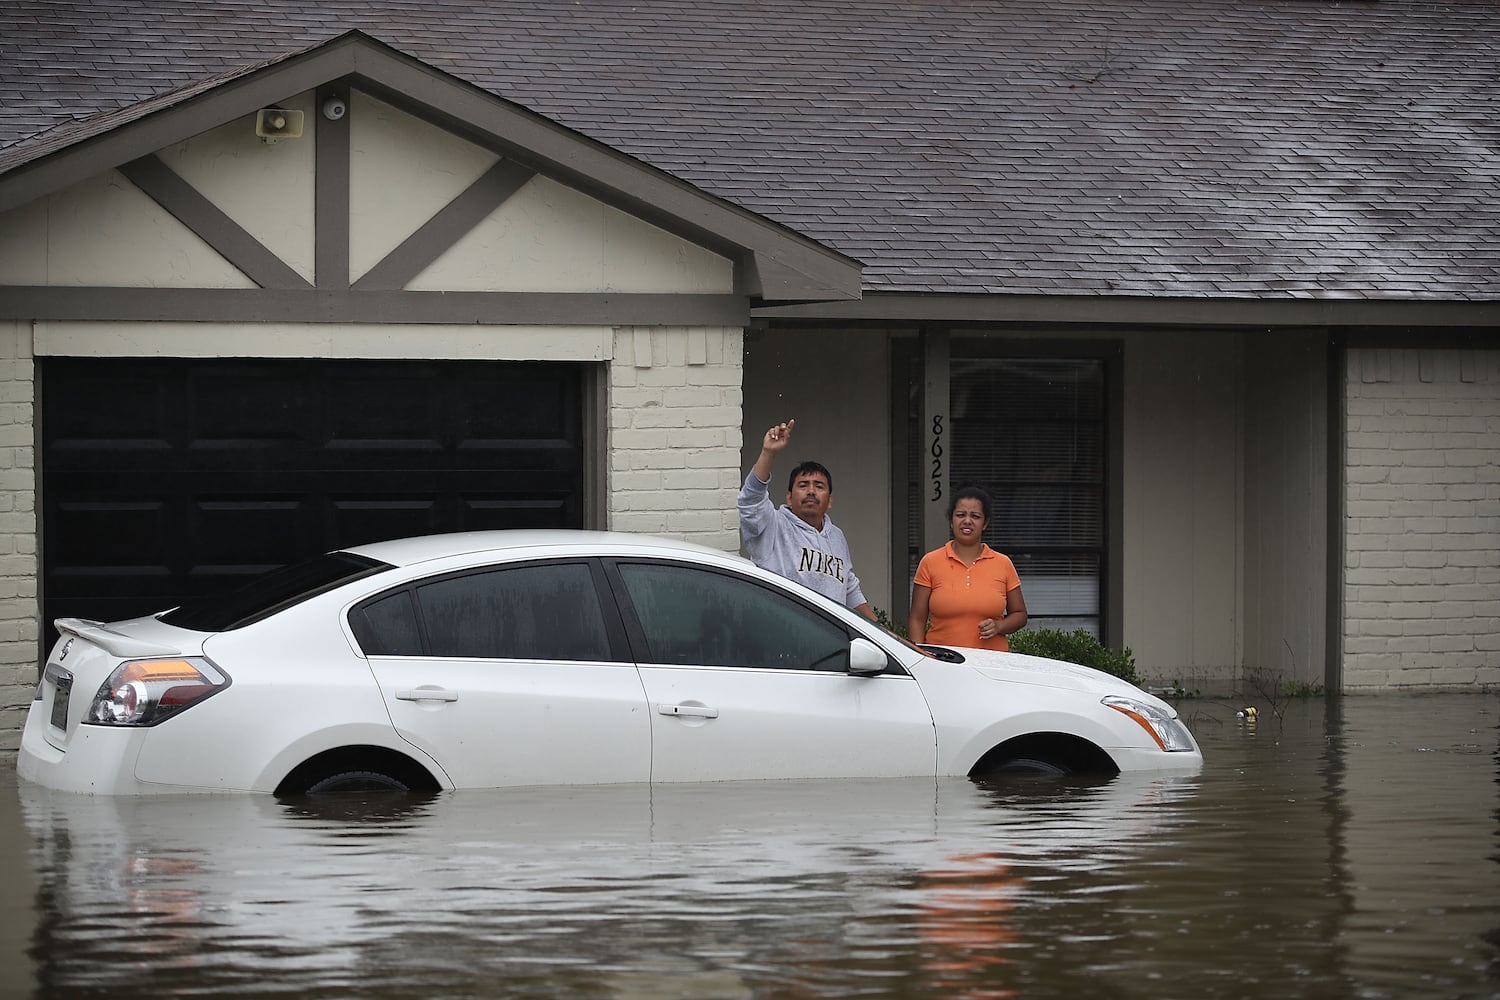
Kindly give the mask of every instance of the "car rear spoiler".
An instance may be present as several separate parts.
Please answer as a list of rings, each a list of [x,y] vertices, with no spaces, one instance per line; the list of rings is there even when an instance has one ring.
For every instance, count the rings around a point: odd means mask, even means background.
[[[108,628],[103,623],[75,618],[62,618],[55,620],[54,625],[60,633],[84,639],[113,655],[124,658],[174,656],[181,656],[180,650],[170,646],[126,635]]]

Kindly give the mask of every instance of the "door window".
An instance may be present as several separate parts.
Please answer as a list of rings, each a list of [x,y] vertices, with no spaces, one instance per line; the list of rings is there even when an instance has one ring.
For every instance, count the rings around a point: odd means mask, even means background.
[[[612,659],[609,639],[590,567],[584,563],[537,563],[451,576],[416,586],[414,607],[406,590],[363,604],[350,619],[362,646],[369,655],[412,655],[418,652],[418,620],[426,632],[425,655],[450,658],[605,661]]]
[[[731,666],[843,671],[848,667],[849,636],[843,628],[783,594],[741,577],[678,565],[622,563],[618,566],[646,642],[648,660],[658,664]]]

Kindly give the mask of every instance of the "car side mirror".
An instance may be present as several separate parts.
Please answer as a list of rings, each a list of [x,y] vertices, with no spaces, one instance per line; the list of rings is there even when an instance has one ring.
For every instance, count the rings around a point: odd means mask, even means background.
[[[885,652],[868,639],[857,637],[850,642],[848,673],[857,676],[872,676],[884,673],[888,664],[888,658]]]

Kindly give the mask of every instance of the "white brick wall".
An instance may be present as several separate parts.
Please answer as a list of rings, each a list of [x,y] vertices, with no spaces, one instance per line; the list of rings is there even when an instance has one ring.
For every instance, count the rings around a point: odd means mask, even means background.
[[[1346,375],[1344,690],[1403,688],[1467,688],[1500,686],[1500,351],[1363,349],[1349,351]]]
[[[609,380],[609,427],[608,526],[612,529],[676,537],[728,551],[739,550],[738,520],[734,502],[741,479],[739,468],[742,433],[742,331],[737,328],[650,328],[617,329]]]
[[[36,683],[38,623],[34,456],[34,441],[32,425],[33,367],[29,324],[0,321],[0,751],[13,751],[19,746],[20,732]]]

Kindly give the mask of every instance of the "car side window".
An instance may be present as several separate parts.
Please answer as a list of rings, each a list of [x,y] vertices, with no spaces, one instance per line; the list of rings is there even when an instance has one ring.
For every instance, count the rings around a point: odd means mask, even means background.
[[[415,655],[420,652],[439,657],[604,661],[614,659],[590,566],[583,563],[539,563],[503,567],[442,578],[416,586],[416,608],[404,589],[360,607],[350,621],[367,655]],[[425,627],[428,647],[423,652],[417,639],[417,614]],[[357,623],[362,611],[365,623]]]
[[[558,660],[607,660],[611,658],[608,638],[592,574],[585,563],[530,564],[453,577],[418,586],[417,596],[433,656]]]
[[[395,592],[366,603],[350,612],[350,624],[361,647],[367,655],[396,655],[413,656],[422,654],[421,636],[410,591],[404,588]]]
[[[621,562],[617,566],[644,634],[650,662],[666,664],[762,667],[843,671],[848,667],[849,636],[842,627],[773,589],[736,576],[677,565]]]

